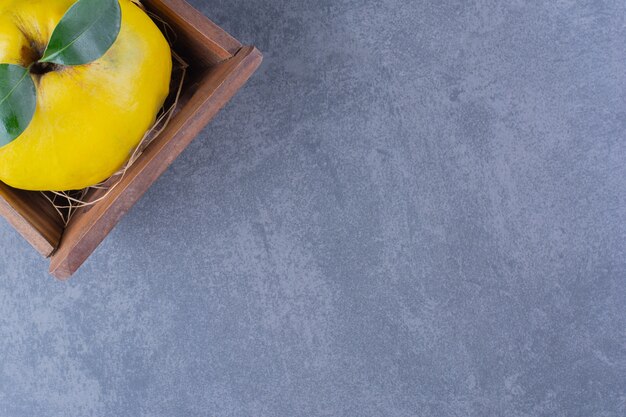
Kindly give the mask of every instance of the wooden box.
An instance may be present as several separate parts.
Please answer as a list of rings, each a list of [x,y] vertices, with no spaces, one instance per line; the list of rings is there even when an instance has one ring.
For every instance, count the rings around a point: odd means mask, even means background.
[[[172,49],[188,63],[187,73],[175,114],[167,126],[151,143],[126,173],[119,184],[101,200],[89,207],[78,209],[66,226],[54,208],[42,193],[16,190],[0,182],[0,214],[42,255],[50,259],[50,273],[60,279],[67,279],[82,265],[118,222],[216,114],[245,83],[262,62],[262,56],[256,48],[242,45],[183,0],[142,0],[142,4],[149,12],[165,22],[177,34]],[[97,193],[87,197],[92,199],[101,198]]]

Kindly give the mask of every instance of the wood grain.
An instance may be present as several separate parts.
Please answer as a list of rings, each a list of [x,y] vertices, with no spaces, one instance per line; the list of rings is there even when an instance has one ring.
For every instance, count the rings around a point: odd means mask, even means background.
[[[41,193],[37,193],[14,189],[0,182],[0,213],[43,257],[49,257],[58,246],[64,227],[60,217]]]
[[[238,41],[208,19],[183,0],[141,0],[147,10],[157,15],[168,23],[175,30],[177,39],[171,39],[174,48],[185,58],[189,60],[194,59],[193,65],[206,67],[216,64],[233,56],[242,46]]]

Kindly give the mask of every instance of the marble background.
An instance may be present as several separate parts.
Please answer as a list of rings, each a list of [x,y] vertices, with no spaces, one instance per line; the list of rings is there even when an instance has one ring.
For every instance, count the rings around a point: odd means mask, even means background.
[[[57,416],[333,416],[620,417],[626,415],[626,8],[623,0],[498,1],[494,0],[191,0],[192,4],[243,42],[257,45],[265,54],[264,66],[139,203],[70,282],[57,282],[46,274],[47,264],[3,221],[0,227],[0,415],[8,417]]]

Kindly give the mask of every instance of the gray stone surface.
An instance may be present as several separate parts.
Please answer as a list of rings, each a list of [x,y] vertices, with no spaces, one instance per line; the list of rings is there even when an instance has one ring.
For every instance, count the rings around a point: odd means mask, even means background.
[[[257,44],[267,58],[261,70],[127,216],[72,281],[60,284],[46,274],[47,265],[4,221],[0,226],[0,416],[333,416],[620,417],[626,415],[626,7],[622,0],[496,1],[321,0],[191,0],[193,4],[244,42]]]

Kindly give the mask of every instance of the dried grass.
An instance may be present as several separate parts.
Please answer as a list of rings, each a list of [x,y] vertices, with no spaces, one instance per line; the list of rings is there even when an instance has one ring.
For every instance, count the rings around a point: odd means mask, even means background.
[[[92,206],[107,198],[120,183],[128,171],[154,139],[160,135],[169,124],[178,107],[179,101],[185,80],[188,64],[172,49],[173,70],[172,75],[172,84],[178,82],[176,92],[167,99],[172,102],[168,107],[161,110],[154,124],[145,134],[123,167],[109,178],[101,183],[81,190],[65,191],[66,192],[51,191],[41,192],[52,205],[66,226],[78,209]],[[176,34],[169,24],[156,15],[146,10],[147,14],[159,25],[170,45],[174,44],[176,40]],[[87,198],[97,191],[105,193],[94,199]],[[144,8],[137,0],[132,1]]]

